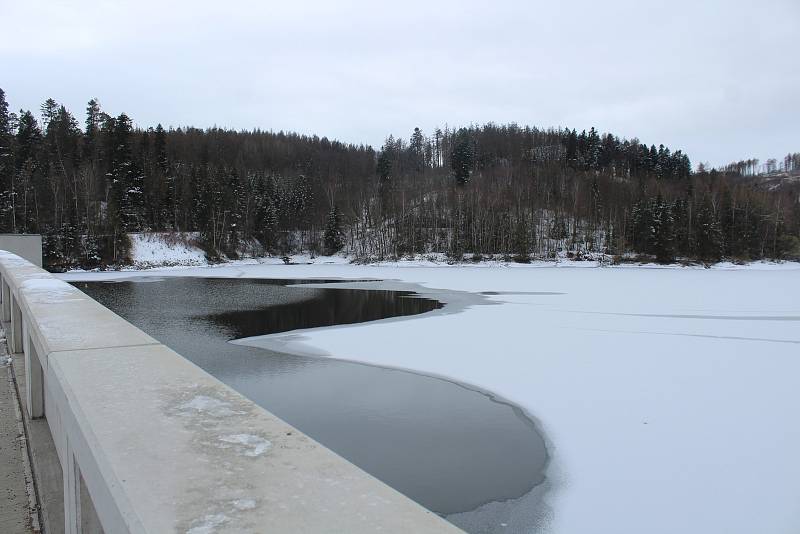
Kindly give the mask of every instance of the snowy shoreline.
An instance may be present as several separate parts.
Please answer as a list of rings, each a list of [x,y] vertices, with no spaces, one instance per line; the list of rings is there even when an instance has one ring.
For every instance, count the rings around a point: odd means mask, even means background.
[[[500,259],[485,259],[478,261],[464,261],[456,262],[447,259],[445,255],[429,255],[412,258],[363,262],[351,256],[317,256],[306,254],[294,254],[286,256],[269,256],[239,259],[210,263],[200,255],[189,260],[171,259],[158,259],[150,261],[137,261],[132,265],[114,266],[103,269],[74,269],[61,273],[146,272],[156,270],[182,270],[202,267],[214,269],[252,265],[352,265],[356,267],[380,267],[411,268],[418,267],[441,268],[527,269],[557,268],[652,269],[717,270],[800,270],[800,261],[776,261],[762,260],[743,263],[724,261],[708,265],[676,263],[667,264],[630,262],[615,264],[608,261],[594,260],[579,260],[563,258],[551,260],[534,260],[524,263]]]
[[[599,253],[588,253],[579,258],[563,252],[550,259],[533,259],[526,263],[517,262],[500,255],[484,255],[474,259],[467,254],[462,261],[455,261],[443,253],[428,253],[392,260],[382,260],[366,261],[355,256],[342,253],[331,256],[323,256],[306,253],[258,256],[247,255],[242,249],[243,259],[239,259],[210,262],[198,244],[199,234],[188,232],[129,233],[131,243],[130,264],[87,270],[77,269],[66,272],[132,272],[169,269],[181,269],[201,267],[218,268],[246,265],[299,265],[313,264],[394,267],[417,267],[544,268],[594,268],[703,269],[746,269],[765,270],[800,269],[800,261],[781,261],[761,260],[743,263],[739,262],[723,261],[709,265],[696,262],[678,262],[668,264],[646,263],[637,262],[634,255],[621,256],[621,263],[614,263],[614,257]]]
[[[543,532],[790,532],[800,528],[795,505],[800,499],[800,463],[794,451],[800,448],[800,425],[790,424],[800,397],[795,378],[800,371],[797,355],[800,290],[800,266],[789,264],[704,268],[544,268],[534,264],[495,269],[471,265],[456,266],[315,264],[305,265],[239,263],[218,266],[137,271],[70,273],[61,276],[67,280],[118,279],[133,276],[189,276],[320,279],[377,279],[478,294],[501,305],[468,307],[460,313],[303,331],[305,345],[340,358],[412,370],[476,386],[517,404],[537,421],[553,447],[547,477],[553,488],[543,497],[553,513]]]

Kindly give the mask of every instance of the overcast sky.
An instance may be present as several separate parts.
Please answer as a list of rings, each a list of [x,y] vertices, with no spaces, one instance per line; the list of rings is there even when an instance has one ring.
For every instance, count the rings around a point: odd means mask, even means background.
[[[128,113],[139,126],[182,125],[291,130],[380,146],[388,133],[408,137],[416,125],[428,134],[437,126],[493,122],[597,129],[685,150],[695,162],[718,164],[754,156],[763,160],[800,149],[800,0],[541,1],[305,1],[78,1],[0,0],[0,82],[12,109],[37,109],[48,96],[67,106],[83,122],[86,101],[96,96],[108,114]]]

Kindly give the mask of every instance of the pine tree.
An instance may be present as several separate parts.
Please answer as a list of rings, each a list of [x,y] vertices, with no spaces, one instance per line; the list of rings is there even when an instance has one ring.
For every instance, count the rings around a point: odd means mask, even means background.
[[[337,206],[333,205],[328,215],[324,231],[324,247],[326,256],[334,254],[343,248],[344,244],[344,235],[342,229],[342,219],[341,214]]]
[[[0,232],[8,232],[12,230],[12,211],[13,207],[12,192],[12,181],[15,170],[14,161],[14,115],[9,113],[4,91],[0,87]]]
[[[168,170],[167,146],[166,141],[166,133],[160,122],[155,129],[154,144],[154,150],[156,157],[156,162],[162,173],[167,174]]]
[[[278,244],[278,220],[277,211],[273,202],[271,199],[267,199],[265,208],[261,220],[261,242],[266,250],[270,250],[276,248]]]
[[[653,213],[651,241],[651,250],[659,263],[669,263],[673,262],[675,258],[674,249],[674,222],[670,207],[659,194],[652,211]]]
[[[566,148],[565,155],[568,164],[573,168],[577,167],[579,157],[578,150],[578,136],[575,129],[571,130],[567,129],[564,138],[563,142]]]
[[[65,261],[62,251],[62,243],[60,231],[47,224],[42,235],[42,254],[44,263],[52,269],[59,271],[63,270]]]
[[[42,134],[34,115],[29,111],[23,111],[20,115],[17,132],[15,139],[15,177],[11,195],[13,207],[11,214],[12,231],[25,233],[33,231],[39,227],[34,208],[36,184],[42,182],[41,173],[41,156]]]
[[[596,129],[592,127],[586,139],[585,159],[587,168],[594,170],[598,169],[600,160],[600,139]]]
[[[619,140],[611,134],[606,134],[602,139],[600,148],[599,163],[599,167],[605,167],[614,163],[617,158],[617,155],[619,151]]]
[[[56,101],[52,98],[48,98],[41,106],[42,122],[42,129],[47,130],[51,122],[55,119],[58,109],[58,105]]]
[[[46,127],[42,145],[42,173],[49,187],[48,196],[40,199],[40,206],[47,206],[52,215],[53,227],[62,232],[77,225],[81,214],[78,208],[78,190],[76,177],[81,158],[80,145],[82,134],[76,120],[63,106],[59,106],[51,99],[42,107],[47,110]],[[79,244],[75,240],[64,238],[64,256],[71,259],[80,256]]]
[[[17,170],[28,164],[36,165],[38,153],[42,139],[42,134],[36,119],[30,111],[23,111],[20,115],[16,137],[15,164]]]
[[[131,143],[132,124],[128,116],[123,113],[113,120],[110,126],[113,128],[111,154],[111,166],[108,176],[111,182],[112,198],[114,202],[115,216],[118,220],[117,231],[124,232],[131,232],[143,229],[144,207],[143,175],[133,160],[130,143]]]
[[[164,224],[164,228],[177,229],[177,196],[176,177],[169,167],[167,151],[166,133],[160,122],[154,130],[153,150],[155,155],[156,169],[159,178],[164,181],[163,192],[163,196],[161,199],[161,210],[160,217]]]
[[[385,148],[380,152],[377,163],[376,171],[378,175],[381,184],[388,182],[389,180],[392,168],[392,163],[391,156]]]
[[[721,258],[722,250],[722,237],[716,215],[711,204],[710,200],[706,194],[698,211],[695,224],[694,241],[695,254],[699,259],[710,262],[717,261]]]
[[[83,244],[83,263],[85,267],[92,268],[100,265],[102,257],[100,243],[97,237],[88,233]]]
[[[97,99],[93,99],[88,102],[86,110],[86,116],[84,136],[84,159],[95,164],[99,156],[98,152],[99,146],[100,129],[105,119],[98,103]]]
[[[143,222],[144,205],[143,184],[143,176],[133,160],[131,147],[132,125],[130,119],[123,113],[118,118],[104,117],[101,133],[105,145],[104,150],[108,166],[106,176],[110,192],[105,221],[113,239],[111,259],[116,263],[124,261],[127,256],[130,244],[127,233],[141,229]]]
[[[415,127],[411,137],[409,147],[411,151],[414,163],[414,170],[417,172],[421,172],[425,165],[425,140],[424,136],[419,128]]]
[[[647,159],[647,163],[648,169],[657,173],[658,171],[657,167],[658,165],[658,153],[655,145],[651,145]]]
[[[474,162],[474,153],[471,139],[469,133],[465,128],[461,128],[456,135],[455,142],[451,156],[451,169],[458,185],[465,185],[469,180],[472,173]]]

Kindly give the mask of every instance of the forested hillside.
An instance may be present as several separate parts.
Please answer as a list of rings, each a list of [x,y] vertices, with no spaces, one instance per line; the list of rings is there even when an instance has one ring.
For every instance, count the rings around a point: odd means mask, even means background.
[[[490,124],[437,130],[427,135],[416,128],[407,139],[389,136],[381,149],[283,132],[182,128],[135,128],[128,115],[107,116],[96,100],[89,101],[83,122],[54,100],[46,100],[37,116],[29,110],[11,114],[4,93],[0,89],[0,232],[43,233],[47,265],[56,269],[125,264],[131,231],[193,231],[210,258],[232,257],[244,249],[254,253],[335,252],[343,249],[358,258],[391,258],[440,251],[457,260],[499,254],[519,261],[565,253],[643,254],[659,261],[779,258],[800,256],[800,198],[797,185],[761,188],[740,179],[753,171],[752,159],[719,170],[693,169],[687,155],[678,150],[596,132]],[[786,165],[798,167],[799,154],[789,154]]]

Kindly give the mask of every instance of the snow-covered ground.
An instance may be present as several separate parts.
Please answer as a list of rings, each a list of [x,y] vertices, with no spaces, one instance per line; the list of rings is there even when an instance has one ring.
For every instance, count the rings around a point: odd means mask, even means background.
[[[193,242],[196,236],[190,233],[131,233],[129,236],[131,243],[130,258],[134,268],[142,269],[154,267],[173,266],[199,266],[208,264],[205,253]]]
[[[744,268],[729,265],[716,268],[551,268],[554,264],[489,268],[476,266],[426,267],[408,264],[375,266],[316,263],[312,265],[242,264],[215,267],[147,271],[144,275],[303,278],[368,278],[391,279],[428,287],[473,292],[493,292],[486,297],[501,305],[477,305],[455,314],[435,314],[344,327],[307,330],[291,339],[294,349],[446,376],[490,390],[524,407],[539,423],[551,445],[550,488],[545,498],[552,509],[552,521],[544,530],[553,533],[800,533],[800,385],[800,269],[797,264],[758,264]],[[62,276],[69,280],[126,277],[132,273],[70,273]]]

